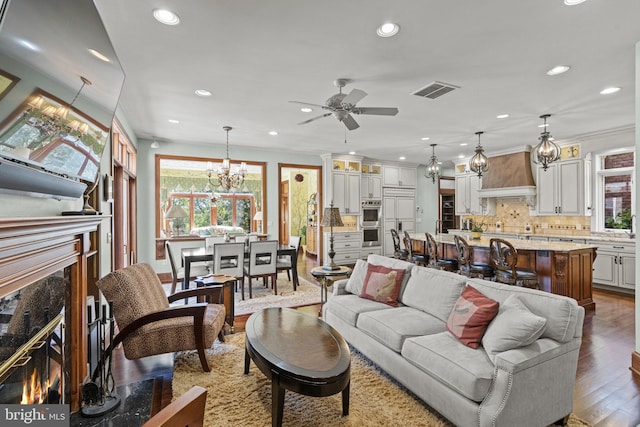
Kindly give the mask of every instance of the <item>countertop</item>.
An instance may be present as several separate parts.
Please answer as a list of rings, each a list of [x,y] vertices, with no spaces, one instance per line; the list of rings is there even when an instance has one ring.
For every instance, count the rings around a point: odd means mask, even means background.
[[[528,250],[569,251],[581,249],[597,248],[597,244],[584,244],[568,242],[549,242],[534,240],[510,239],[506,239],[513,245],[516,250]],[[470,239],[466,239],[470,246],[484,247],[487,248],[490,246],[490,237],[483,237],[478,240]],[[439,234],[434,236],[437,243],[455,244],[453,234]],[[410,233],[411,239],[425,240],[425,233]]]
[[[635,238],[628,238],[624,233],[605,232],[601,232],[582,235],[571,235],[547,233],[514,233],[489,231],[485,233],[498,236],[503,235],[508,238],[514,236],[519,239],[528,239],[531,237],[570,239],[581,239],[593,241],[604,241],[626,243],[630,243],[635,244],[636,240]],[[467,230],[455,229],[449,229],[449,234],[460,234],[466,237],[470,235],[471,232]]]

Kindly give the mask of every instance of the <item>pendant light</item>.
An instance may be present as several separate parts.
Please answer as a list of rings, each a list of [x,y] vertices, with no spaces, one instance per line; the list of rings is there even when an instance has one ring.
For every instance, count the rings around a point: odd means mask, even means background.
[[[435,146],[438,144],[430,144],[432,148],[432,154],[431,159],[429,163],[426,168],[424,176],[428,179],[431,179],[434,185],[436,181],[440,176],[440,169],[438,165],[438,161],[435,155]]]
[[[478,143],[475,149],[475,154],[470,160],[469,164],[470,170],[476,173],[479,178],[482,177],[483,173],[487,171],[488,167],[488,159],[484,153],[484,150],[480,142],[480,137],[484,132],[480,131],[475,133],[478,137]]]
[[[539,142],[532,151],[532,159],[535,164],[541,164],[544,171],[548,169],[549,164],[560,159],[561,149],[554,141],[547,129],[547,118],[551,116],[550,114],[546,114],[539,117],[544,119],[543,129],[544,129],[539,138]]]

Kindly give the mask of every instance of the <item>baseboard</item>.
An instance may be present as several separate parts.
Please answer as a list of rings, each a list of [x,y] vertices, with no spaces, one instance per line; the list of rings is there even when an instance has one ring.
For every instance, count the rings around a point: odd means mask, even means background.
[[[640,377],[640,353],[638,352],[633,352],[632,355],[631,363],[631,367],[630,368],[634,375],[638,377]]]

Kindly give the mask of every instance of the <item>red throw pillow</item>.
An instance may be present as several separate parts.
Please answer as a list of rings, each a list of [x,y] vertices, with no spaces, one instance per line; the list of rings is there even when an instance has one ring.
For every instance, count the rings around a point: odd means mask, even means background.
[[[378,265],[368,264],[362,290],[359,297],[361,297],[380,302],[396,307],[398,304],[397,300],[399,295],[400,289],[405,271],[404,269],[393,269]]]
[[[447,330],[466,346],[477,349],[487,328],[492,319],[496,316],[499,310],[499,303],[485,296],[480,292],[468,284],[463,290],[448,318],[446,326]]]

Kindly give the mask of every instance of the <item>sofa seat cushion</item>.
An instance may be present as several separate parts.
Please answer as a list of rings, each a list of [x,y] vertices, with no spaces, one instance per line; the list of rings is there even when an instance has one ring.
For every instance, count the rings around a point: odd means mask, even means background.
[[[409,337],[438,333],[445,330],[445,323],[431,315],[410,307],[399,307],[391,310],[379,310],[362,313],[358,317],[356,325],[358,329],[362,331],[394,351],[400,353],[404,340]]]
[[[472,349],[459,342],[453,335],[446,331],[437,334],[408,338],[404,342],[401,353],[407,360],[434,378],[471,400],[481,402],[489,392],[495,368],[483,348]]]
[[[378,310],[393,309],[394,308],[386,304],[359,297],[356,295],[350,295],[342,295],[331,297],[325,305],[325,309],[330,311],[336,316],[350,325],[355,327],[359,315],[366,312]]]

